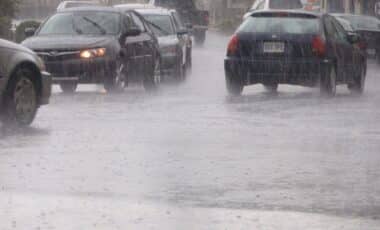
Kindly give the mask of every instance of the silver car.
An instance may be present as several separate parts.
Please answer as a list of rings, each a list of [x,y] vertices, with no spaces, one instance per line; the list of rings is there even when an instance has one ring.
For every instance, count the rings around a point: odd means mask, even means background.
[[[37,112],[38,108],[42,105],[48,104],[51,93],[51,75],[45,71],[45,66],[43,62],[34,52],[29,49],[14,43],[0,39],[0,113],[2,120],[5,124],[15,124],[21,126],[29,126],[33,121]]]

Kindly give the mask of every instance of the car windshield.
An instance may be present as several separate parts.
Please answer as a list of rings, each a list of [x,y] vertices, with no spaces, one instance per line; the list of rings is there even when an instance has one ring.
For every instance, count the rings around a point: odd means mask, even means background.
[[[88,2],[84,3],[78,2],[70,2],[66,4],[65,7],[65,8],[69,8],[80,7],[91,6],[96,5],[96,3],[92,3]]]
[[[174,8],[191,9],[195,8],[195,6],[194,1],[188,0],[156,0],[156,4],[159,6],[161,6],[169,8]]]
[[[242,32],[259,33],[271,33],[302,34],[314,34],[318,33],[319,29],[319,24],[317,18],[281,17],[270,17],[265,16],[257,17],[253,16],[244,21],[238,30],[238,31]]]
[[[120,30],[120,16],[118,13],[100,12],[76,12],[74,13],[60,13],[53,16],[42,26],[38,34],[41,35],[72,35],[76,34],[87,35],[99,35],[97,34],[106,35],[117,34]]]
[[[336,18],[338,21],[346,31],[352,32],[355,30],[352,27],[352,26],[348,20],[338,17]]]
[[[359,29],[370,30],[380,30],[380,20],[374,17],[362,16],[341,16],[341,18],[342,18],[349,21],[355,30],[361,30]]]
[[[144,15],[144,17],[147,21],[153,24],[152,28],[155,34],[157,34],[157,36],[161,36],[172,35],[175,33],[171,19],[172,18],[168,15],[161,15],[148,14]]]
[[[299,1],[301,0],[270,0],[269,3],[269,8],[272,9],[299,9],[303,8],[303,4]]]

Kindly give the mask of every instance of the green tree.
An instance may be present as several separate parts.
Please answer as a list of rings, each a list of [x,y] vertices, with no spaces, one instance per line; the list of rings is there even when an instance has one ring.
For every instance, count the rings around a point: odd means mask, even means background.
[[[7,38],[10,36],[11,20],[14,16],[16,14],[18,5],[20,1],[21,0],[0,0],[0,37]]]

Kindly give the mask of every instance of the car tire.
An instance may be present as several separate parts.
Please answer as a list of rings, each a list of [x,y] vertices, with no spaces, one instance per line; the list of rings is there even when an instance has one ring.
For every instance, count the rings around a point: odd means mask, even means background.
[[[63,93],[68,94],[72,94],[76,91],[78,83],[76,82],[62,82],[59,84],[61,89]]]
[[[190,47],[187,52],[186,65],[186,70],[188,74],[191,74],[192,72],[192,50]]]
[[[359,72],[353,80],[354,80],[354,82],[353,84],[349,84],[348,87],[351,92],[351,93],[358,94],[360,95],[364,93],[366,77],[366,68],[364,64],[362,64],[362,65]]]
[[[108,75],[112,76],[111,78],[107,76],[105,76],[104,83],[104,88],[107,92],[112,93],[122,92],[126,83],[126,80],[123,74],[124,72],[124,65],[120,63],[116,64],[116,65],[114,73]]]
[[[226,81],[226,86],[228,93],[232,96],[239,96],[242,94],[244,87],[244,86],[243,82],[242,82],[240,77],[236,76],[232,76],[231,74],[226,73],[225,79]]]
[[[320,89],[321,94],[322,96],[333,97],[336,95],[337,85],[337,72],[335,66],[331,66],[327,74],[321,76]]]
[[[194,35],[195,44],[198,46],[203,46],[205,42],[206,38],[206,31],[196,31]]]
[[[161,62],[159,58],[155,61],[155,63],[154,68],[151,75],[150,76],[146,76],[143,81],[143,85],[146,91],[153,91],[157,90],[161,82],[161,75],[162,77],[161,70]]]
[[[175,68],[174,74],[174,78],[179,82],[183,82],[185,80],[186,76],[186,66],[182,65],[182,56],[177,62],[177,64]]]
[[[265,90],[271,93],[273,93],[277,92],[278,88],[278,84],[276,83],[272,84],[264,84],[264,86]]]
[[[33,77],[33,71],[27,68],[23,67],[17,70],[12,76],[7,87],[4,97],[3,102],[3,108],[2,119],[5,124],[16,125],[21,127],[28,126],[33,122],[37,112],[39,106],[38,103],[38,96],[37,85]]]

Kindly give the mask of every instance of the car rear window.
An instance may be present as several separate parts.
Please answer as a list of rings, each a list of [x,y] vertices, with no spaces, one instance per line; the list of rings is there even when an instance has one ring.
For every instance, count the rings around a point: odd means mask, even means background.
[[[174,30],[170,15],[163,15],[147,14],[143,14],[144,18],[149,22],[154,25],[152,28],[155,34],[159,36],[163,36],[170,35],[174,34]]]
[[[314,17],[302,17],[280,16],[271,16],[252,16],[248,18],[243,23],[239,28],[238,32],[263,33],[272,33],[283,34],[281,33],[290,34],[317,34],[319,31],[319,22],[318,18]]]
[[[303,8],[303,5],[300,0],[270,0],[269,4],[269,8],[272,9],[299,9]]]

